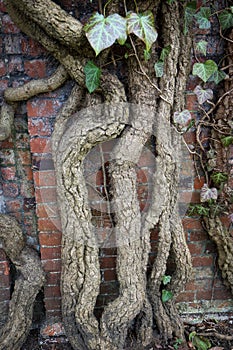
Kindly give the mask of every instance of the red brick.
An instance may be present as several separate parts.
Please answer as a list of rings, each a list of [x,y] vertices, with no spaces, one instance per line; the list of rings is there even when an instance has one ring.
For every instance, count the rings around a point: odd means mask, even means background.
[[[191,242],[194,241],[206,241],[208,239],[208,235],[206,231],[197,231],[193,232],[190,232],[190,236],[189,237]]]
[[[38,221],[38,229],[41,231],[48,231],[61,230],[61,224],[60,219],[54,218],[48,219],[50,218],[39,218]]]
[[[197,300],[211,300],[213,296],[212,293],[212,291],[211,290],[207,291],[203,290],[199,290],[198,292],[197,290]]]
[[[28,130],[30,135],[33,136],[50,136],[52,132],[51,124],[49,118],[30,118],[28,121]]]
[[[192,293],[191,291],[189,292],[184,292],[180,293],[176,299],[176,302],[190,302],[194,300],[195,299],[195,295],[193,291]]]
[[[6,200],[6,208],[8,213],[11,213],[19,211],[22,209],[22,201],[17,199],[15,200]]]
[[[21,45],[22,53],[27,55],[35,57],[40,56],[44,53],[48,53],[47,52],[45,48],[44,49],[42,45],[30,38],[23,38],[21,42]]]
[[[0,302],[2,302],[6,300],[9,300],[10,298],[10,289],[9,287],[7,288],[0,288]]]
[[[181,192],[180,194],[179,201],[183,203],[200,203],[200,194],[197,192]]]
[[[10,272],[10,269],[8,261],[3,261],[1,262],[0,263],[0,274],[2,274],[6,276],[9,276]]]
[[[49,297],[51,298],[45,298],[44,301],[45,303],[46,311],[49,310],[59,310],[61,307],[61,299],[59,298]]]
[[[197,230],[201,230],[203,229],[202,224],[200,219],[186,218],[183,221],[184,230],[185,229]]]
[[[192,263],[194,267],[199,267],[212,266],[214,261],[213,256],[202,256],[204,257],[198,256],[200,257],[192,257]]]
[[[117,278],[117,274],[115,269],[111,269],[113,270],[105,270],[103,273],[103,277],[104,281],[115,281]]]
[[[3,33],[12,34],[16,34],[20,32],[19,28],[15,25],[9,16],[9,14],[8,16],[7,14],[2,17],[2,31]]]
[[[189,250],[192,255],[199,255],[203,253],[203,244],[199,243],[189,243],[188,246]]]
[[[61,273],[62,272],[50,272],[52,273],[47,273],[46,280],[46,284],[49,285],[60,285]],[[53,247],[52,249],[54,249]]]
[[[36,211],[38,217],[43,218],[50,218],[59,216],[58,208],[56,204],[54,203],[50,203],[52,204],[37,204]]]
[[[55,260],[45,260],[43,261],[42,259],[42,264],[45,271],[46,272],[52,271],[51,272],[57,271],[57,272],[61,271],[61,260],[59,259]]]
[[[5,63],[2,61],[0,61],[0,75],[1,77],[5,75],[7,72]]]
[[[45,298],[61,297],[60,286],[45,286],[44,290],[44,294]]]
[[[196,143],[197,139],[196,138],[196,133],[195,131],[191,131],[189,132],[188,132],[183,135],[184,139],[187,144],[192,144]]]
[[[41,250],[41,259],[44,260],[60,259],[61,257],[61,247],[59,246],[55,247],[42,247]]]
[[[54,232],[52,233],[42,232],[39,234],[39,238],[40,244],[42,247],[53,247],[60,246],[61,244],[61,240],[62,236],[61,232]]]
[[[10,57],[8,65],[8,72],[12,74],[16,74],[20,72],[23,72],[24,71],[22,58],[17,56],[18,57]]]
[[[197,104],[197,98],[195,94],[186,94],[186,109],[190,110],[188,111],[196,110],[198,105]]]
[[[1,171],[2,176],[3,180],[14,180],[15,178],[16,172],[16,168],[14,167],[9,167],[5,168],[2,168]]]
[[[1,288],[9,287],[10,283],[10,280],[9,275],[5,275],[1,274],[1,271],[0,273],[0,284]]]
[[[43,187],[44,188],[36,188],[35,192],[36,198],[36,202],[39,203],[49,203],[53,202],[53,203],[57,201],[57,196],[56,189],[55,187],[51,187],[47,188]]]
[[[3,184],[3,192],[5,197],[14,198],[15,198],[19,195],[19,191],[18,184],[14,183],[7,183]]]
[[[117,254],[117,249],[115,248],[102,248],[101,251],[101,256],[116,256]]]
[[[35,137],[37,138],[33,138],[30,140],[30,144],[31,152],[34,153],[51,153],[52,149],[51,148],[51,140],[45,139],[47,138]]]
[[[41,187],[46,186],[56,186],[56,180],[55,171],[49,170],[47,171],[42,171],[34,172],[34,180],[35,186]]]
[[[26,61],[24,63],[25,72],[29,77],[34,78],[44,78],[46,75],[46,63],[44,60],[36,59],[38,60]]]
[[[28,116],[31,117],[49,117],[56,116],[56,115],[59,110],[61,106],[61,102],[47,99],[35,99],[31,101],[29,101],[27,102],[27,106]]]
[[[114,257],[102,257],[104,258],[100,258],[100,267],[101,269],[110,268],[115,268],[116,266],[116,258]]]
[[[101,283],[100,288],[100,294],[116,294],[117,292],[117,285],[114,281],[114,283],[110,282],[106,283]]]
[[[232,301],[232,295],[230,290],[225,288],[226,289],[216,289],[215,287],[213,294],[214,301],[215,300],[222,300],[231,299]]]

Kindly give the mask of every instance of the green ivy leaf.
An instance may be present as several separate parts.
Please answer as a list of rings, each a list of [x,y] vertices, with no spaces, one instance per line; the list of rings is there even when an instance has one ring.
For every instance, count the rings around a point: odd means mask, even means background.
[[[151,56],[151,51],[144,50],[144,60],[146,61],[150,60]]]
[[[211,344],[209,340],[206,338],[202,336],[198,336],[197,334],[193,334],[193,333],[197,333],[195,332],[190,333],[194,335],[192,335],[191,339],[193,346],[194,344],[195,349],[200,350],[207,350],[211,348]]]
[[[213,90],[211,89],[201,89],[203,88],[199,85],[197,85],[194,90],[195,95],[196,94],[198,101],[199,104],[202,104],[208,100],[214,99],[213,98]]]
[[[229,147],[232,143],[233,145],[233,136],[228,136],[221,138],[221,141],[224,147]]]
[[[128,34],[134,33],[132,34],[134,34],[142,40],[146,45],[146,50],[149,51],[152,45],[157,39],[158,34],[154,26],[154,19],[153,15],[151,11],[147,11],[142,14],[137,14],[133,12],[129,12],[127,16],[127,30]]]
[[[172,299],[173,297],[173,293],[171,291],[163,289],[162,292],[162,302],[164,303]]]
[[[184,110],[180,112],[175,112],[173,116],[173,119],[175,123],[180,125],[181,126],[187,126],[190,122],[192,118],[192,116],[190,112],[188,111],[190,110]]]
[[[221,12],[218,16],[218,17],[221,27],[223,30],[231,28],[233,25],[233,13],[231,8],[231,11],[225,10]]]
[[[170,45],[165,47],[164,47],[161,52],[160,57],[159,61],[160,59],[160,61],[164,62],[166,58],[169,54],[171,51],[171,47]]]
[[[165,275],[162,277],[162,281],[164,285],[168,285],[166,284],[170,283],[171,279],[171,276],[169,275]]]
[[[163,76],[164,70],[164,63],[161,61],[159,61],[155,63],[154,66],[155,71],[156,75],[157,78],[161,78]]]
[[[213,179],[214,184],[218,185],[222,185],[221,184],[226,182],[228,178],[228,175],[225,173],[219,172],[215,172],[217,173],[213,173],[211,176],[212,181]]]
[[[211,15],[211,11],[209,7],[201,7],[199,11],[196,15],[197,23],[199,24],[199,28],[202,29],[209,29],[211,27],[211,23],[210,23],[209,19]]]
[[[202,40],[197,43],[196,44],[196,48],[197,52],[198,52],[204,55],[205,57],[207,53],[207,48],[208,42],[203,40]]]
[[[188,32],[191,25],[193,21],[194,16],[196,11],[197,6],[197,2],[196,1],[192,1],[188,3],[187,4],[185,8],[184,19],[184,34],[186,35]]]
[[[218,67],[216,63],[212,60],[207,60],[206,62],[202,63],[196,63],[193,65],[193,69],[192,73],[193,75],[197,75],[200,78],[205,82],[218,70]]]
[[[126,19],[117,14],[113,14],[105,18],[102,14],[96,13],[89,19],[89,22],[85,25],[84,29],[86,33],[87,38],[95,52],[96,56],[103,50],[111,46],[117,40],[121,45],[124,44],[127,38],[126,25]]]
[[[84,68],[85,78],[86,87],[90,93],[94,92],[99,86],[100,85],[100,81],[101,69],[95,65],[92,61],[88,61]]]
[[[227,77],[227,75],[224,71],[218,70],[211,76],[211,77],[209,81],[214,81],[216,85],[217,84],[218,84]]]

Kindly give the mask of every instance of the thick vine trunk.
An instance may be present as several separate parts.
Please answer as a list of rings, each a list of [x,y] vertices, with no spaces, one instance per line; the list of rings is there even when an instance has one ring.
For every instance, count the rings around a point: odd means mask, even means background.
[[[218,202],[225,207],[227,212],[232,215],[233,206],[232,203],[233,190],[232,186],[233,182],[233,168],[231,160],[232,148],[232,144],[228,147],[223,147],[221,140],[224,134],[228,135],[232,135],[233,115],[233,57],[232,50],[233,30],[231,30],[225,60],[225,66],[229,66],[228,77],[224,83],[224,90],[225,96],[222,100],[214,116],[215,128],[212,129],[212,146],[215,152],[215,167],[211,170],[214,172],[224,172],[227,176],[227,182],[223,185],[219,192],[220,197]],[[204,218],[208,233],[216,244],[218,252],[218,264],[222,273],[222,276],[226,284],[231,290],[233,294],[233,238],[229,228],[227,228],[219,218],[219,211],[212,207],[210,216]]]
[[[8,317],[6,323],[0,330],[0,350],[19,350],[29,332],[32,321],[33,307],[35,299],[44,282],[44,274],[41,266],[41,262],[37,253],[33,249],[26,246],[22,231],[15,219],[9,216],[1,214],[0,217],[0,240],[3,244],[3,248],[10,259],[17,269],[19,276],[15,282],[13,294],[10,303]]]
[[[179,137],[171,124],[173,112],[184,109],[184,94],[189,66],[190,38],[183,35],[182,22],[184,8],[177,1],[170,5],[163,1],[157,1],[150,7],[163,25],[159,29],[160,47],[171,46],[171,51],[164,65],[164,76],[160,79],[155,79],[153,66],[159,55],[153,47],[150,62],[144,62],[141,45],[132,44],[137,58],[133,57],[128,60],[128,83],[127,90],[117,77],[107,72],[103,72],[100,89],[106,103],[92,106],[96,101],[100,101],[99,95],[85,98],[83,66],[86,60],[78,50],[83,39],[81,23],[69,16],[51,1],[38,0],[35,7],[34,1],[5,0],[9,13],[19,27],[27,34],[38,40],[63,65],[55,74],[53,78],[30,83],[17,89],[8,89],[5,93],[6,102],[13,102],[29,98],[38,93],[48,91],[61,85],[69,75],[77,82],[70,97],[60,112],[56,121],[52,139],[54,160],[57,179],[57,189],[62,225],[62,304],[63,320],[67,335],[74,349],[97,350],[119,350],[124,348],[129,328],[134,324],[137,330],[137,344],[144,345],[150,343],[153,329],[155,325],[165,340],[175,335],[183,338],[183,327],[174,305],[174,299],[164,304],[161,298],[161,282],[167,268],[167,261],[170,254],[174,255],[175,268],[170,288],[175,297],[184,287],[190,276],[191,262],[177,208],[177,191],[179,172]],[[119,139],[112,153],[112,160],[110,170],[114,217],[117,252],[117,276],[119,284],[119,296],[105,308],[100,321],[94,315],[94,309],[99,292],[100,278],[98,233],[92,223],[92,218],[83,170],[83,162],[88,152],[97,144],[118,137]],[[135,167],[146,142],[152,134],[156,139],[156,168],[153,177],[154,186],[151,206],[147,212],[141,214],[137,196]],[[150,232],[157,224],[159,229],[158,253],[150,276],[147,279],[147,264],[150,251]],[[148,9],[149,2],[142,1],[137,3],[141,11]],[[45,15],[45,3],[47,8],[51,9],[50,16]],[[129,103],[127,102],[126,89],[129,93]],[[74,27],[77,32],[74,37]]]

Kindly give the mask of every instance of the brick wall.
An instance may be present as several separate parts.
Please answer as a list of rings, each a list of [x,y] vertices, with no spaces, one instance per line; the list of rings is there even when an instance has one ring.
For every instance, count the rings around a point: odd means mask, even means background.
[[[21,224],[28,243],[40,252],[43,266],[47,276],[43,294],[43,300],[47,320],[60,320],[61,314],[61,298],[59,285],[61,269],[61,228],[56,200],[56,184],[52,159],[50,138],[57,113],[66,99],[72,86],[72,82],[68,82],[65,86],[52,93],[44,94],[30,100],[26,103],[20,103],[17,109],[14,127],[11,137],[0,144],[1,165],[0,170],[1,183],[0,196],[4,195],[5,209],[0,206],[6,212],[16,217]],[[190,217],[184,216],[183,221],[188,243],[192,256],[195,273],[194,280],[187,285],[186,291],[179,296],[178,300],[182,313],[197,313],[204,315],[209,312],[233,312],[233,302],[229,291],[224,286],[217,265],[216,247],[209,239],[198,217]],[[4,7],[2,0],[0,0],[0,13],[2,21],[2,32],[0,38],[0,48],[1,52],[0,65],[0,95],[2,100],[4,88],[12,86],[18,86],[32,79],[46,77],[53,72],[57,64],[40,45],[20,32],[10,19]],[[101,278],[101,293],[97,300],[96,314],[99,314],[106,303],[116,297],[118,290],[115,267],[116,259],[116,249],[112,247],[105,247],[100,250]],[[199,203],[199,193],[204,181],[204,177],[197,178],[194,172],[192,163],[190,169],[190,158],[186,153],[184,157],[180,188],[181,206],[186,207],[189,202]],[[153,160],[150,153],[145,152],[138,165],[138,191],[142,210],[146,210],[145,206],[148,202],[150,179],[150,173],[153,167]],[[3,319],[6,315],[10,296],[11,284],[9,275],[10,264],[4,253],[0,248],[0,314]],[[205,39],[209,41],[208,50],[209,59],[223,54],[222,42],[217,34],[217,30],[210,32],[198,30],[196,40]],[[192,91],[199,81],[190,76],[186,95],[187,107],[193,114],[195,118],[199,118],[196,97]],[[88,165],[86,169],[88,179],[98,191],[102,191],[104,183],[103,174],[101,168],[95,173],[88,172]],[[103,236],[107,234],[107,228],[110,224],[107,217],[97,208],[93,213],[94,220],[100,227],[104,222]],[[106,168],[112,145],[110,141],[101,147]],[[155,229],[151,234],[152,250],[149,267],[153,262],[156,249],[157,233]],[[191,130],[185,136],[186,141],[189,145],[195,142],[195,132]],[[64,6],[71,7],[71,1],[63,1]],[[89,192],[90,200],[94,198],[90,188]],[[189,162],[189,167],[187,172],[187,162]]]

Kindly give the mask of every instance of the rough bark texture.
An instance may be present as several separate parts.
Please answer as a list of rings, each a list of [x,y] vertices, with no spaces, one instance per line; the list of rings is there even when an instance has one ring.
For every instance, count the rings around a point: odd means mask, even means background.
[[[214,116],[214,127],[212,130],[212,141],[211,143],[215,153],[214,156],[214,163],[215,165],[212,170],[213,173],[220,172],[227,174],[227,182],[222,185],[222,190],[219,191],[220,194],[219,203],[228,214],[232,214],[233,205],[232,207],[233,190],[232,187],[233,180],[232,163],[230,159],[230,154],[232,145],[229,147],[222,147],[221,138],[225,135],[232,135],[233,117],[233,56],[232,51],[233,29],[228,38],[232,41],[228,43],[227,53],[225,61],[225,66],[229,66],[228,73],[229,78],[225,81],[224,86],[225,97],[222,100]],[[221,216],[221,212],[215,207],[211,209],[211,215],[204,220],[207,227],[207,230],[210,236],[217,245],[218,253],[218,263],[222,273],[222,275],[226,283],[231,289],[233,293],[233,238],[229,229],[223,224],[219,218],[219,213]]]
[[[166,1],[138,2],[139,11],[147,10],[149,6],[160,23],[159,32],[159,47],[171,46],[171,52],[165,61],[163,78],[155,79],[153,65],[158,56],[158,50],[152,47],[152,58],[147,63],[143,59],[141,44],[133,45],[134,55],[128,61],[128,88],[114,75],[107,71],[103,71],[99,95],[88,96],[85,87],[83,68],[86,58],[92,55],[90,47],[80,51],[80,46],[83,42],[83,32],[81,23],[67,14],[51,1],[30,1],[4,0],[10,15],[17,25],[28,35],[37,40],[62,64],[51,78],[31,82],[20,88],[6,90],[5,98],[8,103],[27,99],[39,93],[52,90],[63,84],[69,74],[76,83],[70,96],[57,117],[52,139],[53,154],[57,179],[57,189],[62,225],[62,304],[63,320],[67,335],[74,349],[81,350],[105,350],[124,349],[129,329],[134,324],[137,331],[136,343],[146,346],[151,340],[153,328],[155,325],[165,340],[175,335],[183,338],[183,327],[176,310],[173,299],[164,304],[161,299],[162,278],[166,272],[168,259],[171,253],[174,257],[175,268],[169,287],[175,298],[183,288],[191,275],[191,261],[178,211],[177,198],[177,190],[179,173],[179,148],[180,136],[171,125],[173,112],[184,110],[184,96],[190,56],[190,37],[183,35],[182,25],[184,14],[184,7],[177,1],[169,5]],[[110,169],[111,181],[111,195],[114,203],[115,243],[117,247],[117,274],[119,285],[119,296],[105,308],[100,321],[93,315],[100,285],[99,248],[98,233],[92,223],[92,216],[88,201],[88,193],[83,172],[83,163],[87,153],[97,144],[119,136],[119,140],[113,151]],[[18,312],[17,320],[27,312],[26,319],[20,326],[19,339],[6,348],[6,330],[0,340],[0,348],[5,349],[16,349],[28,327],[32,304],[30,300],[34,298],[44,279],[36,256],[20,241],[10,254],[11,244],[4,234],[2,238],[13,262],[19,266],[22,276],[15,288],[9,319],[17,312],[16,299],[22,311]],[[152,134],[156,137],[156,169],[153,177],[154,187],[151,206],[146,213],[140,213],[136,189],[136,174],[135,167],[145,143]],[[150,248],[150,232],[157,224],[159,229],[158,251],[151,274],[147,278],[147,265]],[[5,130],[2,134],[9,135],[12,122],[12,107],[2,108],[2,120]],[[3,232],[8,232],[7,221],[2,221]],[[29,256],[33,270],[28,271],[29,265],[25,260]],[[24,300],[21,300],[20,287],[24,292]],[[24,270],[28,272],[29,280],[24,277]],[[14,239],[21,236],[18,228],[18,236],[14,233]],[[35,272],[39,277],[31,280]],[[26,301],[30,306],[26,311]],[[128,91],[128,104],[125,91]],[[214,231],[213,224],[209,230]],[[115,0],[114,7],[119,4]],[[99,104],[103,98],[105,103]]]
[[[7,255],[17,269],[19,275],[15,283],[14,289],[10,303],[8,318],[4,326],[0,330],[0,350],[19,350],[29,332],[32,321],[33,307],[35,299],[44,282],[44,274],[38,254],[33,249],[26,246],[23,234],[19,225],[15,219],[9,216],[1,214],[0,217],[0,240]]]

